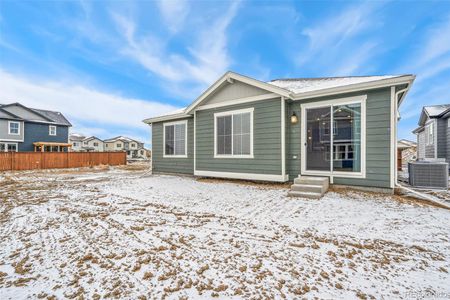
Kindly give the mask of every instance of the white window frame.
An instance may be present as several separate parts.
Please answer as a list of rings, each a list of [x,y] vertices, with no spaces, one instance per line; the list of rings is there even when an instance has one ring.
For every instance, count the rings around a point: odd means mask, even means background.
[[[367,137],[366,132],[366,107],[367,95],[362,95],[360,96],[342,98],[338,98],[326,101],[320,101],[302,104],[301,105],[301,118],[302,122],[301,131],[301,175],[310,175],[352,178],[366,178],[366,141]],[[349,104],[361,104],[361,157],[360,155],[361,163],[361,168],[360,172],[354,172],[334,171],[333,166],[331,161],[330,171],[324,171],[306,170],[306,137],[305,133],[306,129],[306,109],[324,107],[329,106],[346,105]],[[333,118],[331,123],[334,128],[334,122]]]
[[[163,123],[163,158],[187,158],[188,156],[187,146],[188,144],[188,120],[181,120],[183,121],[179,121],[169,122]],[[175,125],[179,125],[184,123],[185,127],[185,153],[184,155],[166,154],[165,147],[166,147],[165,138],[166,127]],[[174,154],[175,152],[175,147],[176,147],[174,142]],[[176,140],[174,135],[174,141]]]
[[[21,123],[16,121],[8,121],[8,134],[11,135],[20,135],[21,133]],[[11,130],[11,124],[18,124],[18,133],[12,133]]]
[[[0,153],[3,152],[12,152],[14,151],[8,151],[8,145],[12,144],[15,145],[16,149],[16,151],[13,152],[19,152],[18,151],[18,143],[6,142],[0,142],[0,144],[3,144],[5,148],[5,150],[4,151],[0,151]]]
[[[57,127],[53,125],[49,125],[49,135],[52,136],[56,136],[57,134]],[[51,132],[54,130],[54,133]]]
[[[247,158],[254,159],[253,146],[253,122],[254,108],[252,107],[250,108],[242,109],[230,111],[226,111],[217,113],[214,113],[214,158]],[[250,113],[250,154],[218,154],[217,151],[217,121],[218,117],[228,116],[232,115],[231,130],[232,135],[231,140],[231,145],[232,153],[234,149],[233,144],[234,139],[233,136],[233,115],[238,114],[242,114],[245,113]]]

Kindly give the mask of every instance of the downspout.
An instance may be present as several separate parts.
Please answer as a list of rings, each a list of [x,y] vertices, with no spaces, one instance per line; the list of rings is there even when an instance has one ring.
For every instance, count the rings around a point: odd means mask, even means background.
[[[394,185],[395,187],[398,183],[398,165],[397,167],[398,161],[398,155],[397,138],[398,140],[397,131],[397,125],[400,118],[399,110],[399,106],[406,93],[409,89],[409,83],[407,87],[396,92],[394,97],[395,101],[395,108],[396,118],[394,132],[395,138],[395,142],[393,146],[395,147],[394,152]],[[398,97],[402,92],[403,94],[401,99],[398,99]]]

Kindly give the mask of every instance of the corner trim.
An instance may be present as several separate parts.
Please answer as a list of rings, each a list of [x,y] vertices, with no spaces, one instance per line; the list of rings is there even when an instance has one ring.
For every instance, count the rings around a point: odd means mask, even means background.
[[[286,175],[264,174],[242,173],[227,172],[205,171],[195,170],[194,173],[195,176],[200,176],[211,177],[224,178],[235,179],[250,180],[267,181],[284,182],[288,181],[288,176]]]

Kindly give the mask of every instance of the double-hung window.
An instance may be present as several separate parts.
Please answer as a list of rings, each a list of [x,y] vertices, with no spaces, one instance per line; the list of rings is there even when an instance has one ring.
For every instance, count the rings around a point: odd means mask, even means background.
[[[57,132],[57,130],[56,126],[50,125],[49,128],[49,135],[54,136],[56,136]]]
[[[10,121],[9,124],[8,133],[11,135],[20,135],[20,123],[18,122]]]
[[[183,121],[167,123],[164,123],[164,157],[187,157],[187,121],[185,120]]]
[[[216,113],[214,115],[214,122],[215,126],[214,130],[215,150],[214,157],[219,158],[231,157],[236,158],[253,158],[253,108],[246,109],[226,112]]]

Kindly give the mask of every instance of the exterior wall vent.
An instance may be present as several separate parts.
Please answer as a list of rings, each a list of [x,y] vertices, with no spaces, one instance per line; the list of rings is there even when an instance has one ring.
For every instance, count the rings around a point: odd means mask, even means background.
[[[448,163],[443,162],[429,161],[418,161],[414,162],[409,162],[409,184],[414,187],[431,188],[435,188],[448,189],[449,171],[449,167]]]

